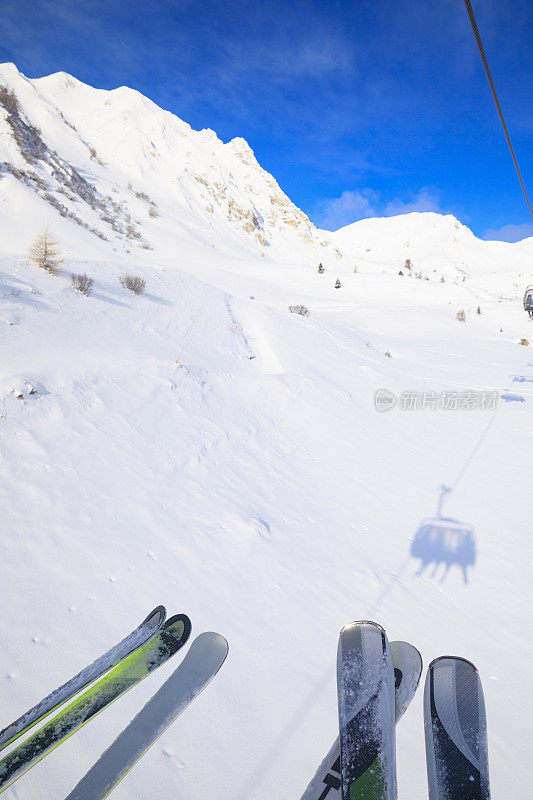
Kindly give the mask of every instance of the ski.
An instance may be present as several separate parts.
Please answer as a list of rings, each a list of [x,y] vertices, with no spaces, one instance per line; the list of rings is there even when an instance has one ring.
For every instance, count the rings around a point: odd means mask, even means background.
[[[208,632],[200,635],[192,643],[183,661],[140,712],[102,755],[65,800],[102,800],[108,796],[123,778],[192,701],[209,683],[224,663],[228,650],[227,640],[219,634]]]
[[[416,693],[422,672],[422,659],[418,650],[411,644],[401,641],[392,641],[390,645],[392,655],[395,678],[395,723],[397,724]],[[301,800],[341,800],[340,740],[338,736],[302,796]]]
[[[339,717],[339,732],[341,755],[341,800],[396,800],[395,741],[395,679],[391,651],[385,632],[378,624],[367,621],[349,623],[341,630],[337,658],[337,678]]]
[[[464,658],[445,656],[433,660],[428,669],[424,695],[424,717],[429,800],[490,800],[486,720],[482,686],[478,672],[474,665]]]
[[[147,642],[116,665],[113,669],[6,756],[0,760],[0,793],[43,758],[52,750],[120,696],[142,680],[159,666],[164,663],[184,645],[190,635],[191,625],[187,616],[180,614],[169,619]]]
[[[64,684],[56,689],[16,720],[0,731],[0,751],[19,737],[27,732],[37,723],[54,710],[85,688],[88,684],[102,676],[106,672],[147,641],[162,625],[166,616],[166,609],[162,606],[157,606],[143,621],[140,625],[122,640]]]

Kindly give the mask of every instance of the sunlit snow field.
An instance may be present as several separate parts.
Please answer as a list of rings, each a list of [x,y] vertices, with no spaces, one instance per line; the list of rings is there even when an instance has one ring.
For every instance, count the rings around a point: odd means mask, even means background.
[[[170,212],[148,223],[154,250],[127,253],[104,243],[57,214],[8,174],[0,182],[0,482],[3,609],[0,631],[1,727],[126,634],[158,603],[190,615],[194,634],[213,629],[228,638],[231,652],[220,674],[116,789],[113,798],[299,800],[336,735],[337,722],[335,663],[338,631],[350,619],[376,619],[393,639],[411,640],[421,651],[425,664],[440,654],[461,654],[478,665],[485,689],[493,797],[525,798],[533,779],[529,742],[533,704],[530,691],[532,579],[531,520],[531,455],[533,447],[533,351],[519,340],[533,337],[533,325],[520,304],[525,285],[533,282],[533,240],[511,245],[481,242],[451,218],[428,214],[361,222],[330,237],[344,257],[324,259],[325,274],[316,273],[322,251],[276,246],[269,254],[218,224],[207,233],[176,229]],[[179,662],[180,655],[61,746],[7,791],[6,798],[61,798],[66,794]],[[399,798],[427,796],[420,690],[397,730]],[[26,262],[26,247],[46,222],[51,222],[67,259],[60,275],[52,276]],[[145,278],[146,293],[129,295],[116,279],[126,271]],[[87,298],[70,287],[70,272],[93,276],[94,292]],[[439,408],[440,398],[456,392],[459,405],[482,397],[488,408]],[[379,389],[393,393],[399,402],[387,412],[376,411],[374,396]],[[398,273],[408,256],[428,280]],[[287,312],[294,303],[308,306],[309,317]],[[400,407],[415,396],[426,408]],[[439,539],[439,526],[458,532]]]

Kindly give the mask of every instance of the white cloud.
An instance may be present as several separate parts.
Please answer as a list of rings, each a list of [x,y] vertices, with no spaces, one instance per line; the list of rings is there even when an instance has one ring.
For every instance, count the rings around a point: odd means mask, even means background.
[[[375,204],[378,200],[377,193],[369,189],[364,189],[360,191],[344,191],[340,197],[324,201],[318,210],[316,216],[319,225],[326,230],[336,230],[357,220],[378,215]]]
[[[414,212],[429,212],[444,213],[441,207],[437,193],[433,189],[423,188],[407,199],[396,198],[388,202],[384,202],[376,191],[367,188],[354,191],[344,191],[339,197],[326,200],[319,204],[314,215],[318,225],[322,228],[333,231],[364,218],[384,216],[392,216]]]
[[[482,238],[486,240],[492,240],[510,242],[516,242],[529,237],[533,237],[533,223],[525,223],[521,224],[507,224],[498,229],[491,229],[487,230],[482,234]]]
[[[436,193],[427,188],[423,188],[409,200],[407,202],[397,198],[388,203],[383,210],[383,216],[393,216],[415,212],[430,212],[443,213],[440,204],[439,199]]]

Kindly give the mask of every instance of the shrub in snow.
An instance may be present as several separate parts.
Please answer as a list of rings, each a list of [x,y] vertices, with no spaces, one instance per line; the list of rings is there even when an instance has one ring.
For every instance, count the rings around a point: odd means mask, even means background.
[[[335,283],[335,287],[336,289],[341,288],[341,284],[340,279],[337,278],[336,282]]]
[[[480,305],[478,305],[476,314],[480,315],[482,314],[481,310]]]
[[[151,218],[155,218],[159,217],[159,214],[154,204],[150,205],[148,213]]]
[[[405,269],[411,270],[412,266],[412,263],[410,259],[406,259],[404,266]]]
[[[64,261],[61,257],[58,243],[54,238],[49,228],[47,226],[43,233],[38,236],[28,252],[28,258],[30,262],[52,274],[57,272]]]
[[[30,396],[34,396],[42,393],[46,394],[47,393],[45,389],[32,382],[23,379],[18,381],[11,387],[10,392],[15,398],[23,400]]]
[[[71,274],[71,281],[74,288],[87,296],[91,293],[94,283],[93,279],[89,277],[85,274]]]
[[[445,277],[443,274],[440,279],[441,284],[442,283],[445,283]]]
[[[385,351],[384,355],[387,357],[391,358],[392,357],[390,352],[389,351]]]
[[[523,338],[520,340],[520,344],[524,346],[529,346],[529,342],[527,338]]]
[[[309,310],[306,306],[302,305],[292,305],[288,307],[288,309],[290,313],[295,313],[303,316],[307,316],[310,314]]]
[[[353,273],[357,274],[359,272],[359,268],[356,264],[353,269]]]
[[[119,280],[123,287],[132,293],[137,295],[142,293],[145,289],[145,280],[138,276],[134,276],[129,274],[126,274],[119,277]]]
[[[0,104],[5,108],[8,113],[15,114],[19,114],[19,107],[17,98],[13,90],[9,90],[5,85],[0,85]]]
[[[142,236],[141,235],[135,228],[132,224],[128,224],[126,231],[126,234],[127,238],[134,238],[138,239]]]
[[[463,308],[457,312],[456,317],[458,321],[465,322],[466,320],[466,314]]]
[[[319,274],[320,274],[324,273],[325,269],[322,263],[319,263],[318,270],[317,270]]]

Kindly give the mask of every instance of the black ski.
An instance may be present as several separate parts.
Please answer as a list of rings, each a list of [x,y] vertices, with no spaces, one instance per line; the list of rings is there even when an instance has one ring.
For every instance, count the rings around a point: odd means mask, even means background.
[[[490,800],[486,719],[482,687],[477,668],[464,658],[444,656],[434,660],[430,665],[427,673],[424,696],[424,714],[429,800]]]
[[[384,629],[373,621],[352,622],[343,628],[340,634],[337,661],[337,675],[339,718],[339,732],[341,751],[341,800],[396,800],[395,733],[395,680],[391,649]]]
[[[392,655],[395,679],[395,723],[398,723],[415,694],[419,683],[422,671],[422,659],[418,650],[412,645],[403,641],[392,641],[390,645]],[[338,736],[325,758],[322,762],[303,795],[301,800],[341,800],[341,781],[340,742]]]

